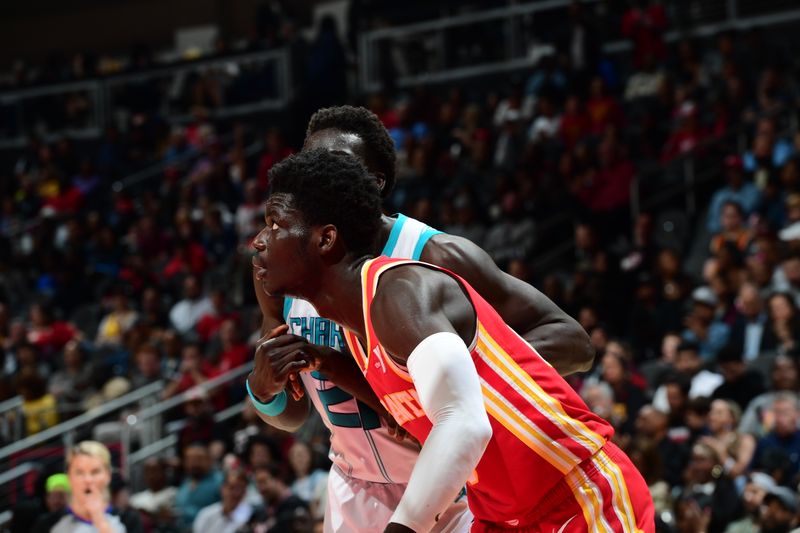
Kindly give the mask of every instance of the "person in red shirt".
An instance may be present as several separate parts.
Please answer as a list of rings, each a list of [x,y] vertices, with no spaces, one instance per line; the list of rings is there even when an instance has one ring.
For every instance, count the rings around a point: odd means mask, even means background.
[[[221,354],[218,362],[216,366],[216,371],[221,374],[234,369],[246,363],[250,358],[250,349],[241,339],[238,325],[236,321],[232,319],[225,319],[219,330],[219,336],[221,344]]]
[[[623,16],[622,23],[622,34],[632,40],[634,45],[634,66],[639,69],[644,65],[646,56],[651,55],[658,61],[664,61],[666,57],[666,48],[663,38],[663,34],[667,26],[667,18],[665,8],[657,1],[633,0],[631,7]]]
[[[66,345],[69,341],[78,337],[79,333],[73,325],[66,322],[55,320],[48,307],[40,303],[34,303],[29,309],[31,325],[27,334],[27,341],[37,347],[45,359],[50,359]]]
[[[495,310],[462,278],[433,265],[381,257],[372,260],[381,217],[380,196],[376,181],[354,157],[313,149],[287,159],[271,171],[271,193],[266,204],[266,226],[253,243],[258,251],[252,263],[267,295],[294,295],[311,303],[320,314],[340,324],[356,364],[388,413],[423,445],[406,490],[384,533],[429,532],[439,515],[466,484],[469,505],[475,517],[471,531],[586,532],[597,529],[617,533],[655,532],[653,503],[644,480],[624,453],[609,441],[614,432],[609,423],[590,412],[581,399],[532,346],[505,324]],[[319,363],[297,336],[284,335],[264,341],[278,360],[279,373],[318,368]],[[277,411],[250,393],[257,408]],[[285,391],[280,405],[289,408]],[[293,408],[298,408],[300,397],[293,396]]]

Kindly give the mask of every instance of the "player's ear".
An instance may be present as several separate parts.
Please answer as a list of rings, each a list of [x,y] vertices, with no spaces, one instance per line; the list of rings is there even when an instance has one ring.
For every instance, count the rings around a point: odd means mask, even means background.
[[[326,255],[330,253],[339,243],[338,229],[333,224],[329,224],[322,227],[319,234],[318,245],[320,253]]]
[[[374,172],[373,175],[376,181],[380,191],[383,192],[384,189],[386,185],[386,181],[385,174],[381,172]]]

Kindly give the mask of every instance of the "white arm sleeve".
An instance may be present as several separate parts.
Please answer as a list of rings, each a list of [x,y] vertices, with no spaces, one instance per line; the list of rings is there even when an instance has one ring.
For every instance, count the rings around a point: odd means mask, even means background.
[[[484,405],[480,381],[468,349],[460,337],[452,333],[442,332],[427,337],[413,350],[407,362],[409,372],[414,382],[422,406],[433,426],[415,465],[404,495],[390,521],[404,525],[419,533],[430,531],[435,523],[437,515],[445,510],[454,500],[477,465],[492,435],[492,430]]]

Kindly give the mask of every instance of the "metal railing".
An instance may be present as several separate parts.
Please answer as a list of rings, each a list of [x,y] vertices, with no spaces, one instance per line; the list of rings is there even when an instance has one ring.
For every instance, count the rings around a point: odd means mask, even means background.
[[[571,0],[546,0],[502,7],[400,26],[383,28],[363,33],[359,41],[359,82],[362,92],[373,92],[382,89],[381,73],[389,60],[398,72],[395,84],[401,88],[424,84],[431,84],[515,71],[535,66],[543,55],[551,54],[554,47],[535,30],[536,16],[543,15],[549,20],[564,20],[554,15],[571,5]],[[672,29],[664,34],[666,42],[674,42],[686,36],[707,37],[726,30],[775,25],[800,20],[800,6],[781,0],[718,0],[711,2],[698,2],[685,9],[682,5],[673,6],[670,15]],[[478,40],[484,57],[451,57],[453,52],[448,45],[448,37],[459,32],[467,37],[468,45]],[[604,53],[615,54],[629,50],[633,47],[628,40],[612,34],[611,40],[603,46]],[[584,7],[591,7],[597,0],[585,0]]]
[[[4,460],[17,453],[30,450],[52,439],[61,438],[66,446],[72,445],[74,436],[74,432],[81,427],[91,427],[90,425],[99,419],[105,417],[160,393],[164,389],[164,384],[161,380],[135,390],[125,395],[105,403],[100,406],[69,420],[13,443],[0,449],[0,461]]]
[[[291,97],[289,50],[282,49],[254,52],[160,67],[141,72],[122,74],[94,80],[4,91],[0,92],[0,149],[23,147],[32,133],[48,141],[67,136],[74,139],[98,138],[105,129],[127,113],[131,113],[129,100],[138,98],[149,91],[155,91],[157,111],[172,123],[185,123],[192,119],[188,108],[179,104],[181,91],[185,91],[188,82],[194,75],[209,75],[219,84],[219,106],[209,109],[209,118],[223,119],[285,108]]]
[[[22,410],[23,400],[21,396],[16,396],[0,403],[0,436],[6,442],[19,440],[23,434],[23,415]]]

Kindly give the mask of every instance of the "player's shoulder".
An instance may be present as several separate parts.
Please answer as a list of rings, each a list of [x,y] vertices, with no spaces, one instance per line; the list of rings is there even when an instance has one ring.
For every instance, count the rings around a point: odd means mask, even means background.
[[[430,265],[417,261],[402,261],[382,273],[377,285],[373,300],[373,308],[385,309],[408,313],[413,311],[430,307],[434,301],[439,300],[443,290],[456,283],[452,276]]]

